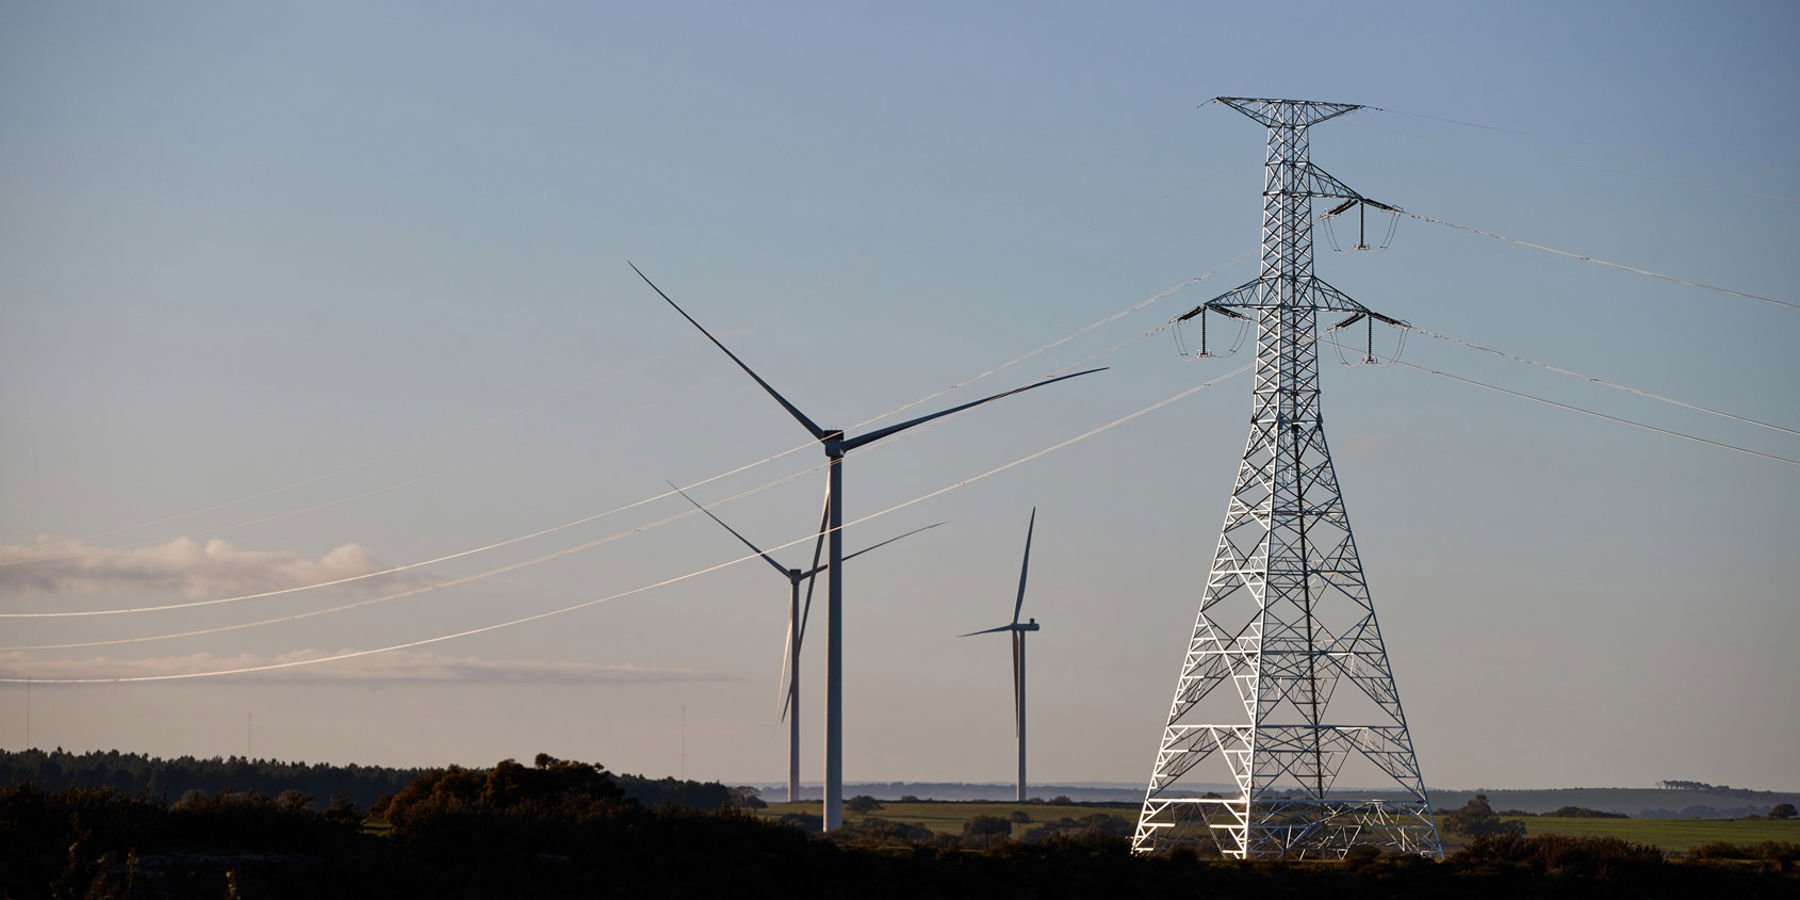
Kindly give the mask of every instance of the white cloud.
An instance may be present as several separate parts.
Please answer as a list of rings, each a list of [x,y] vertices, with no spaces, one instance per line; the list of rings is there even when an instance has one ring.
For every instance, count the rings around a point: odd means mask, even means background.
[[[590,685],[625,685],[682,682],[729,681],[732,675],[688,669],[641,667],[630,663],[604,665],[580,662],[512,661],[398,651],[351,659],[194,680],[232,679],[292,683],[412,683]],[[245,655],[225,656],[203,653],[181,656],[133,659],[33,660],[20,653],[0,654],[0,676],[52,682],[58,679],[151,677],[236,670],[316,659],[336,654],[308,649],[270,656]]]
[[[385,568],[369,550],[351,542],[314,559],[290,552],[242,550],[222,540],[197,541],[184,536],[164,544],[134,548],[103,548],[76,541],[41,545],[0,545],[0,593],[74,593],[166,591],[198,597],[227,595],[295,587],[368,574]]]

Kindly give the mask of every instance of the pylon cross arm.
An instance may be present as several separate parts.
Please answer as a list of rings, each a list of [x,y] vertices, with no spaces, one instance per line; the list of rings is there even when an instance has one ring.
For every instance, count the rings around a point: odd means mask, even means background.
[[[1364,107],[1360,105],[1327,102],[1264,98],[1214,97],[1215,101],[1230,107],[1268,127],[1288,126],[1295,127],[1307,127]]]

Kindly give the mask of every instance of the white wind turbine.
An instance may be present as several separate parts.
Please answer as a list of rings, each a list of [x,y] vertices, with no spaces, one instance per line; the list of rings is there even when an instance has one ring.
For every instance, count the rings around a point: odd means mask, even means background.
[[[1009,624],[965,634],[960,637],[1011,631],[1016,734],[1018,742],[1017,802],[1027,801],[1026,663],[1026,633],[1041,630],[1034,618],[1022,624],[1019,619],[1025,594],[1036,511],[1034,506],[1030,517],[1013,618]]]
[[[828,831],[843,825],[842,694],[842,598],[843,462],[848,452],[922,424],[1008,396],[1105,369],[1094,369],[1053,377],[852,437],[842,430],[821,427],[765,381],[632,264],[638,276],[761,387],[821,445],[828,459],[828,479],[826,527],[828,552],[827,637],[823,826]]]

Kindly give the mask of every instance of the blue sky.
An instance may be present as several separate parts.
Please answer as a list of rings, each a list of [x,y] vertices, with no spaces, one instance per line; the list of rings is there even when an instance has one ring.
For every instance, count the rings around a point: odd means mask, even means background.
[[[1790,4],[969,4],[95,5],[8,5],[0,61],[0,545],[76,539],[86,575],[53,585],[1,579],[0,610],[99,609],[200,599],[360,564],[424,560],[586,516],[798,446],[804,435],[630,274],[632,259],[822,424],[855,423],[1019,356],[1255,248],[1262,132],[1211,95],[1290,96],[1371,105],[1313,132],[1313,161],[1367,195],[1456,223],[1794,302],[1796,16]],[[1795,542],[1800,485],[1795,468],[1499,396],[1400,367],[1343,367],[1326,369],[1330,437],[1428,783],[1454,787],[1648,783],[1663,778],[1794,788]],[[1011,471],[851,530],[853,547],[941,519],[951,524],[860,560],[848,574],[848,777],[1003,781],[1011,761],[1006,649],[948,636],[1004,620],[1028,509],[1041,507],[1031,599],[1034,776],[1133,781],[1147,773],[1244,436],[1248,398],[1241,378]],[[681,709],[687,709],[687,773],[739,780],[778,778],[786,733],[774,721],[785,585],[752,563],[560,617],[379,659],[204,683],[33,689],[32,743],[202,754],[241,752],[252,713],[258,755],[387,763],[485,762],[542,751],[655,774],[678,771]],[[1367,304],[1419,326],[1787,428],[1800,427],[1796,314],[1405,219],[1384,254],[1331,253],[1321,233],[1318,274]],[[415,641],[602,597],[734,558],[730,538],[692,518],[468,585],[283,625],[122,647],[0,652],[13,676],[164,671]],[[1187,362],[1165,332],[1108,357],[1114,371],[998,405],[850,461],[846,499],[852,517],[873,513],[1111,421],[1248,361]],[[1633,398],[1412,335],[1405,360],[1792,459],[1792,436]],[[378,595],[312,592],[180,612],[6,624],[7,646],[133,637],[254,620]],[[811,449],[701,489],[707,501],[798,474],[719,513],[766,543],[801,538],[818,505]],[[1252,275],[1248,263],[943,399],[1008,387],[1129,339]],[[680,513],[679,498],[407,575],[424,585],[533,558]],[[24,744],[25,691],[0,691],[0,745]],[[122,531],[331,474],[271,495]]]

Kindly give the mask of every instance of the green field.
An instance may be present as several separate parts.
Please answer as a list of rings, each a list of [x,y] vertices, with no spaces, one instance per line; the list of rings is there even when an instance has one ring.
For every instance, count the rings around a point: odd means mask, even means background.
[[[1800,820],[1686,819],[1639,819],[1508,817],[1525,823],[1528,834],[1559,834],[1581,836],[1608,836],[1679,852],[1701,844],[1716,842],[1755,844],[1765,841],[1800,843]],[[1030,823],[1015,825],[1015,834],[1039,824],[1066,818],[1078,819],[1097,813],[1109,814],[1135,826],[1138,808],[995,802],[912,802],[884,801],[881,808],[864,815],[846,811],[846,823],[853,824],[869,816],[926,827],[937,833],[959,833],[967,820],[980,814],[1007,817],[1021,811],[1030,818]],[[817,815],[821,805],[816,801],[797,803],[772,803],[758,813],[772,819],[790,811]],[[1452,847],[1463,843],[1446,835],[1446,843]]]
[[[1765,841],[1800,843],[1800,820],[1712,819],[1615,819],[1593,818],[1507,817],[1525,823],[1528,834],[1557,834],[1581,836],[1609,836],[1636,843],[1649,844],[1669,851],[1684,851],[1696,845],[1722,841],[1737,844],[1756,844]]]

